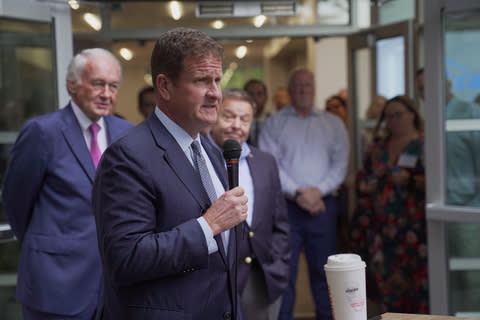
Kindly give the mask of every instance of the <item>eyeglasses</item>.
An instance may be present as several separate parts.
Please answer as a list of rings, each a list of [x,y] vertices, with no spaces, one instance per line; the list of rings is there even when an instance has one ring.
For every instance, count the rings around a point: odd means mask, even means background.
[[[407,112],[403,111],[401,112],[395,112],[391,114],[385,114],[384,116],[385,120],[390,121],[390,120],[399,119]]]
[[[108,88],[109,91],[113,93],[117,93],[119,89],[120,85],[118,82],[107,83],[106,81],[100,80],[94,80],[88,83],[93,87],[93,88],[95,92],[100,92]]]

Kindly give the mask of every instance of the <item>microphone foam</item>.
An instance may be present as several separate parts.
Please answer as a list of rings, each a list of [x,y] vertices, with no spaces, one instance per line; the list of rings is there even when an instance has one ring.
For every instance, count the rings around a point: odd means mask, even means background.
[[[223,147],[223,155],[224,159],[228,160],[233,159],[239,159],[242,149],[240,145],[236,140],[232,139],[229,139],[224,142]]]

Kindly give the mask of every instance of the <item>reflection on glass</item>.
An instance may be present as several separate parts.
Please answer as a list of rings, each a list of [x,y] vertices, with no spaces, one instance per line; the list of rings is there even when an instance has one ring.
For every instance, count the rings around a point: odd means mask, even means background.
[[[0,183],[3,180],[10,153],[18,131],[26,120],[31,118],[57,109],[56,102],[56,86],[53,59],[53,43],[52,28],[50,23],[30,22],[0,18],[0,31],[2,35],[0,39],[0,168]],[[6,223],[6,218],[0,203],[0,274],[16,273],[19,256],[19,248],[16,242],[5,243],[3,238],[5,234],[1,225]]]
[[[377,93],[389,99],[390,99],[396,96],[405,94],[405,51],[404,36],[398,36],[384,39],[381,39],[376,42],[377,62]]]
[[[448,227],[449,240],[448,244],[449,252],[449,271],[450,313],[457,316],[480,318],[480,312],[480,242],[477,240],[480,229],[480,224],[464,223],[450,223]]]
[[[445,99],[446,179],[446,204],[458,206],[480,207],[480,106],[473,101],[480,92],[480,61],[470,54],[480,49],[480,11],[474,11],[464,12],[449,14],[445,16],[445,66],[446,70]],[[450,287],[450,313],[460,316],[480,317],[480,242],[478,237],[480,233],[480,225],[469,223],[450,223],[448,227],[449,283]]]
[[[447,165],[447,174],[446,203],[451,205],[480,207],[480,185],[478,179],[480,175],[480,106],[472,101],[480,92],[480,61],[472,57],[470,53],[480,48],[480,11],[447,15],[445,26],[445,60],[446,72],[445,97],[446,141],[447,151],[446,155]]]

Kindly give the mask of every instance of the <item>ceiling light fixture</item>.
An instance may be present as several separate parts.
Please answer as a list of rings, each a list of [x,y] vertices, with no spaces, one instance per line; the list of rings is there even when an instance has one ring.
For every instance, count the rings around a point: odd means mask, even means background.
[[[222,29],[225,25],[223,21],[221,20],[216,20],[211,23],[213,24],[211,24],[214,29]]]
[[[121,57],[127,61],[130,61],[133,57],[133,53],[130,49],[126,48],[121,48],[119,51]]]
[[[223,88],[225,88],[229,82],[233,75],[235,71],[238,67],[238,64],[235,62],[233,62],[229,64],[229,68],[225,71],[222,78],[220,82],[220,86]]]
[[[85,13],[83,16],[84,21],[89,25],[95,30],[98,31],[101,29],[102,25],[102,23],[100,19],[97,15],[90,13]]]
[[[255,17],[254,16],[253,22],[254,26],[258,28],[259,28],[265,23],[266,19],[267,19],[265,15],[259,15]]]
[[[77,0],[69,0],[68,3],[71,8],[71,9],[75,10],[79,9],[79,4]]]
[[[239,59],[243,59],[246,55],[248,50],[246,46],[242,45],[237,48],[235,52],[237,58]]]
[[[182,7],[179,1],[170,1],[169,6],[170,14],[174,20],[179,20],[182,16]]]
[[[152,77],[153,76],[149,73],[145,73],[143,78],[145,83],[150,86],[153,86]]]

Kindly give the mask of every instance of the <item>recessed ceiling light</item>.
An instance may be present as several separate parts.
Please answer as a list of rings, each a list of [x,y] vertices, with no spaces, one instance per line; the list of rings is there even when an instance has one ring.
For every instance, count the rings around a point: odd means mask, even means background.
[[[242,59],[246,56],[247,52],[248,51],[246,46],[242,45],[237,48],[235,52],[236,56],[238,59]]]
[[[179,1],[171,1],[169,4],[170,14],[174,20],[179,20],[182,16],[182,7]]]
[[[255,17],[254,16],[253,22],[254,26],[258,28],[259,28],[265,23],[266,19],[267,19],[265,15],[259,15]]]
[[[100,19],[97,15],[90,13],[85,13],[83,16],[84,21],[91,26],[94,30],[98,31],[101,29],[102,25],[102,23]]]
[[[130,61],[133,57],[133,53],[130,49],[126,48],[121,48],[119,51],[120,54],[122,58],[126,60],[126,61]]]
[[[214,29],[222,29],[224,26],[225,25],[223,21],[221,20],[216,20],[211,23],[213,24],[211,24]]]
[[[77,0],[69,0],[68,3],[71,8],[71,9],[75,10],[79,9],[79,4]]]
[[[147,85],[152,86],[153,86],[152,77],[152,75],[148,73],[145,73],[143,79],[144,77],[144,81]]]

